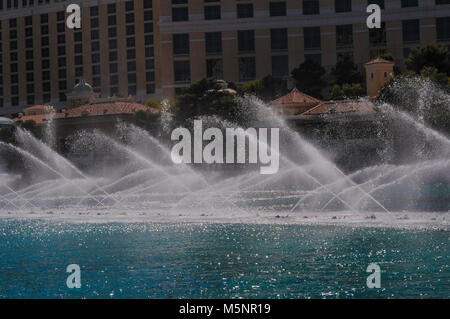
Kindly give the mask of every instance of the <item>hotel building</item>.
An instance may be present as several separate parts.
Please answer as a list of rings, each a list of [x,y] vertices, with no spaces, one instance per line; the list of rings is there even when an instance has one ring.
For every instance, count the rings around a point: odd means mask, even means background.
[[[65,106],[66,96],[78,79],[84,78],[103,98],[114,94],[124,96],[133,95],[138,100],[172,98],[191,83],[204,77],[214,77],[240,83],[270,75],[286,78],[292,70],[307,59],[318,61],[328,72],[343,56],[351,56],[362,72],[364,63],[384,52],[391,53],[400,69],[404,68],[404,61],[412,48],[432,43],[450,46],[450,0],[184,0],[137,0],[133,1],[93,0],[80,1],[0,0],[0,114],[13,114],[33,104],[49,104],[59,107]],[[82,8],[82,29],[68,29],[65,24],[65,7],[71,3],[79,3]],[[368,30],[366,8],[371,2],[381,6],[381,28]]]

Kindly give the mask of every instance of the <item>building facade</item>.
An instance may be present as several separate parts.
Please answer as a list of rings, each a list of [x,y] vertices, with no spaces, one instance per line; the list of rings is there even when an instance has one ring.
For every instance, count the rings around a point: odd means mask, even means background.
[[[162,95],[157,92],[156,78],[157,50],[154,45],[157,41],[157,25],[154,21],[155,13],[154,2],[150,0],[120,1],[102,1],[12,0],[0,0],[0,114],[10,115],[19,112],[28,106],[38,104],[50,104],[60,109],[65,106],[68,94],[80,78],[85,79],[102,98],[115,95],[125,97],[131,95],[138,100],[144,100]],[[66,26],[66,7],[74,2],[81,6],[81,29],[71,29]]]
[[[137,0],[133,1],[107,0],[64,1],[50,0],[0,0],[0,114],[10,114],[18,112],[27,106],[37,104],[50,104],[60,107],[64,106],[68,89],[73,87],[78,79],[84,78],[101,97],[134,95],[137,100],[173,98],[191,83],[204,77],[213,77],[239,83],[261,78],[269,74],[279,77],[287,77],[292,70],[307,59],[316,60],[329,72],[340,58],[350,55],[363,72],[363,64],[385,52],[391,53],[400,69],[404,68],[404,60],[412,48],[434,43],[450,46],[450,0],[172,0]],[[79,3],[82,8],[82,26],[80,30],[65,27],[65,7],[71,3]],[[369,3],[378,3],[381,8],[381,29],[368,30],[366,8]]]

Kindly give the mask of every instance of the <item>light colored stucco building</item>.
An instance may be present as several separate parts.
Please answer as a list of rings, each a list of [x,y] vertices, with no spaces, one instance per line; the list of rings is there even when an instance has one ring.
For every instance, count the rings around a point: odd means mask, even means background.
[[[103,98],[115,94],[124,96],[133,95],[138,100],[172,98],[194,81],[209,76],[240,83],[270,75],[285,77],[307,58],[317,61],[329,71],[342,56],[350,55],[363,72],[365,63],[384,52],[392,53],[397,66],[404,69],[404,59],[411,48],[433,43],[450,45],[450,0],[225,0],[137,0],[133,1],[107,0],[64,1],[48,0],[0,0],[1,38],[0,65],[0,114],[11,114],[33,104],[51,104],[61,108],[65,103],[66,94],[82,76]],[[82,7],[82,29],[73,31],[65,26],[64,8],[71,3],[80,3]],[[370,31],[366,25],[368,3],[378,3],[382,8],[382,29]]]

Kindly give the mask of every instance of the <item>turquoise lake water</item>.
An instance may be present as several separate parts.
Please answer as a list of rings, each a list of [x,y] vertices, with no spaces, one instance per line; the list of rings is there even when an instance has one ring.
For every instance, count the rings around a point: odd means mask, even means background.
[[[0,297],[5,298],[359,298],[363,297],[378,298],[450,298],[450,276],[449,231],[424,231],[357,227],[249,225],[192,224],[84,224],[35,221],[4,221],[0,222]],[[366,288],[366,268],[371,263],[377,263],[381,268],[381,289]],[[81,289],[69,289],[66,285],[66,266],[77,263],[81,268]]]

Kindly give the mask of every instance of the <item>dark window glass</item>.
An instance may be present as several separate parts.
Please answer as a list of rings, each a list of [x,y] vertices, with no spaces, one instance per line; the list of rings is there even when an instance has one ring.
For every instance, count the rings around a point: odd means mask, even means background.
[[[339,48],[348,48],[353,46],[353,38],[352,25],[339,25],[341,26],[336,26],[336,47]]]
[[[352,10],[352,5],[351,0],[335,0],[335,11],[336,13],[347,12],[351,12]]]
[[[110,4],[108,4],[107,8],[108,14],[111,14],[116,12],[116,4],[114,3]]]
[[[134,1],[127,1],[125,4],[125,9],[126,11],[130,11],[134,10]]]
[[[319,0],[303,0],[303,14],[306,15],[315,15],[320,14]]]
[[[190,82],[190,62],[188,61],[175,61],[174,64],[174,76],[175,82]]]
[[[446,17],[444,18],[437,18],[436,21],[436,26],[437,40],[440,41],[449,41],[450,39],[450,17]]]
[[[205,6],[204,9],[204,16],[205,20],[209,20],[220,19],[221,17],[221,7],[219,6]]]
[[[420,41],[420,37],[419,20],[405,20],[403,21],[402,22],[402,28],[403,42],[406,43],[418,42]]]
[[[113,16],[108,16],[108,25],[113,26],[117,24],[117,19],[115,15],[111,15]]]
[[[284,2],[270,2],[270,16],[286,16],[286,3]]]
[[[418,0],[401,0],[401,6],[402,8],[407,7],[417,7],[418,5]]]
[[[252,30],[248,30],[244,31],[238,31],[238,50],[241,52],[253,52],[255,49],[254,31]]]
[[[181,8],[172,8],[172,21],[176,21],[174,22],[181,21],[188,21],[188,9],[187,7],[183,7]]]
[[[289,70],[288,60],[288,56],[273,56],[272,59],[272,75],[276,77],[283,77],[288,76]]]
[[[207,69],[207,78],[223,79],[223,64],[222,59],[209,59],[206,61]]]
[[[271,49],[276,51],[277,50],[287,50],[288,48],[288,38],[287,29],[271,29]]]
[[[136,52],[133,48],[132,50],[127,50],[127,59],[135,59],[136,57]]]
[[[144,0],[144,7],[145,9],[150,8],[152,8],[152,0]]]
[[[205,33],[205,39],[206,53],[209,54],[214,54],[221,53],[222,51],[222,36],[221,32],[207,32],[209,33]]]
[[[111,63],[109,66],[110,73],[117,73],[118,71],[118,64],[116,63]]]
[[[368,0],[368,5],[373,4],[375,4],[380,5],[378,6],[382,9],[384,9],[385,5],[385,1],[383,0]]]
[[[385,22],[381,22],[381,28],[377,28],[369,29],[369,42],[371,46],[382,46],[386,45],[386,27]]]
[[[253,18],[253,4],[249,3],[250,4],[237,4],[237,18]]]
[[[320,27],[307,27],[305,28],[304,29],[304,48],[307,49],[320,49],[321,47]]]
[[[153,23],[145,23],[144,26],[144,33],[149,33],[153,32]]]
[[[321,54],[305,54],[305,61],[312,61],[320,65],[322,64],[321,58]]]
[[[134,13],[130,13],[126,14],[126,23],[133,23],[134,21]]]
[[[190,50],[189,38],[189,34],[174,34],[173,37],[173,54],[176,55],[188,55]]]
[[[152,10],[147,10],[149,11],[145,11],[144,14],[144,21],[149,21],[153,20],[153,17]]]
[[[254,80],[256,77],[256,62],[254,57],[245,57],[239,59],[239,79],[241,82],[246,81]]]
[[[98,16],[99,12],[99,10],[98,6],[93,6],[95,7],[90,7],[90,15],[93,16]]]
[[[147,70],[152,69],[154,69],[155,65],[154,60],[146,60],[146,68]]]

